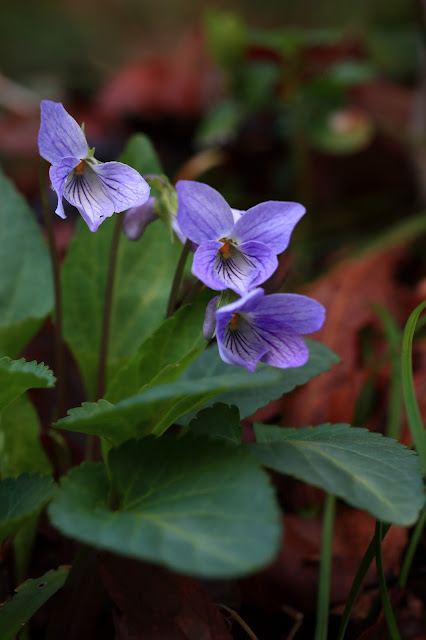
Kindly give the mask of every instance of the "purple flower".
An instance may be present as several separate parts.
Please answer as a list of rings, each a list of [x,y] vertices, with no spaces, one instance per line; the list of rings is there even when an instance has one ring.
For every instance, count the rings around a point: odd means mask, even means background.
[[[269,201],[257,205],[244,212],[233,210],[216,190],[202,183],[182,180],[177,183],[178,204],[177,219],[181,232],[199,246],[194,255],[192,273],[213,290],[223,290],[229,288],[242,295],[252,288],[262,283],[270,277],[278,266],[277,255],[287,248],[291,234],[296,224],[305,213],[305,209],[301,204],[290,202]]]
[[[297,367],[306,363],[309,357],[309,351],[301,335],[314,332],[322,327],[325,317],[325,309],[319,302],[306,296],[295,294],[273,294],[265,296],[263,289],[257,288],[236,301],[221,307],[215,311],[216,323],[216,334],[220,357],[227,363],[242,366],[253,372],[259,360],[277,368]],[[214,311],[214,307],[209,304],[206,316]],[[212,320],[206,318],[204,327],[207,329]]]
[[[111,162],[101,163],[93,157],[94,150],[89,149],[84,133],[78,124],[66,111],[61,103],[44,100],[41,103],[41,124],[38,139],[40,155],[52,164],[49,173],[52,185],[58,196],[58,205],[55,212],[62,218],[66,218],[62,201],[63,197],[76,207],[92,232],[95,232],[104,219],[134,206],[142,205],[149,197],[150,187],[137,171],[120,162]]]

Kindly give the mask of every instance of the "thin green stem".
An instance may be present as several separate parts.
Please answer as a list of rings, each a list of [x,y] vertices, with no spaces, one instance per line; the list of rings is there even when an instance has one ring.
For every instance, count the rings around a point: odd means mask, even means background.
[[[337,640],[343,640],[350,617],[351,612],[356,599],[369,568],[375,556],[375,550],[376,538],[374,535],[359,566],[358,570],[351,587],[343,614],[338,635]],[[382,529],[382,541],[391,526],[389,525],[385,525]]]
[[[56,392],[56,417],[60,418],[66,415],[65,389],[66,387],[65,372],[65,353],[62,328],[63,324],[62,301],[60,277],[60,263],[56,243],[53,222],[53,217],[49,205],[46,184],[46,172],[48,163],[43,161],[40,173],[40,180],[41,198],[51,260],[54,291],[54,299],[55,311],[54,315],[55,321],[54,325],[55,329],[55,371],[57,379]]]
[[[385,436],[399,440],[401,434],[402,418],[401,370],[400,348],[401,340],[401,331],[389,311],[382,305],[377,304],[372,306],[381,319],[387,341],[390,349],[391,368],[391,378],[389,391],[388,414],[385,432]]]
[[[333,531],[335,508],[335,496],[328,494],[325,499],[322,530],[321,549],[317,603],[317,616],[315,634],[315,640],[327,640],[328,634],[329,600],[331,576]]]
[[[405,588],[408,576],[414,557],[418,545],[424,528],[426,524],[426,508],[424,508],[412,534],[411,539],[404,558],[399,576],[398,583],[402,588]]]
[[[115,224],[111,244],[108,267],[105,293],[101,334],[96,391],[96,399],[102,398],[105,390],[106,374],[108,354],[112,304],[114,289],[115,273],[121,229],[123,217],[116,213],[115,218]]]
[[[412,342],[417,322],[421,313],[426,307],[426,301],[419,305],[411,314],[404,329],[401,352],[402,386],[406,413],[409,426],[414,443],[419,457],[421,461],[423,471],[426,472],[426,438],[423,423],[418,406],[414,387],[412,367]]]
[[[99,354],[98,369],[96,389],[96,399],[102,398],[104,394],[106,381],[110,326],[116,266],[122,221],[123,217],[116,213],[115,222],[111,244],[106,283],[103,313],[101,334]],[[89,435],[86,441],[86,460],[96,460],[98,453],[98,440],[97,436]]]
[[[379,521],[376,522],[375,539],[375,550],[377,573],[382,604],[387,627],[392,640],[401,640],[392,608],[389,598],[383,564],[382,546],[383,528],[383,524]]]
[[[168,303],[167,307],[166,318],[168,318],[172,316],[175,310],[176,302],[184,272],[186,261],[191,249],[191,240],[187,239],[183,247],[176,269],[171,289]]]

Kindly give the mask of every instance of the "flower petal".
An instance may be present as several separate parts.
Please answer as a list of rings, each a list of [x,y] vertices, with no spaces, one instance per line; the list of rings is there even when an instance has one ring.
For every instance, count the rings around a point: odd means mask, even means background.
[[[150,188],[148,184],[138,172],[134,169],[125,164],[118,162],[105,162],[107,163],[91,165],[91,167],[98,177],[104,193],[111,201],[115,212],[119,213],[133,207],[142,205],[149,199]]]
[[[267,246],[260,242],[252,241],[244,243],[238,247],[238,250],[243,253],[255,268],[256,272],[253,278],[248,282],[245,290],[247,290],[263,283],[273,274],[278,266],[278,260],[275,252]]]
[[[139,239],[145,231],[148,225],[157,219],[158,215],[154,209],[155,197],[150,197],[147,202],[140,206],[131,208],[124,214],[123,223],[123,232],[129,240],[135,241]]]
[[[230,328],[230,321],[232,317],[232,313],[217,314],[216,334],[219,352],[222,359],[229,364],[242,366],[250,371],[254,371],[259,360],[265,355],[267,348],[258,338],[249,322],[242,317],[238,318],[238,324],[237,328]],[[227,307],[222,307],[222,310]]]
[[[291,234],[295,226],[304,214],[306,210],[301,204],[292,202],[268,201],[257,205],[246,211],[236,222],[233,230],[231,236],[239,244],[249,241],[256,241],[261,242],[269,247],[275,254],[279,254],[287,248]]]
[[[80,159],[71,157],[69,158],[63,158],[59,164],[54,166],[50,166],[49,175],[53,188],[57,194],[58,198],[58,204],[55,213],[64,219],[66,218],[66,214],[65,214],[62,201],[66,182],[73,169],[80,163]]]
[[[83,174],[78,175],[73,172],[70,176],[65,186],[64,193],[64,197],[77,208],[83,218],[91,231],[95,232],[104,219],[113,215],[114,211],[114,206],[111,200],[105,193],[98,176],[89,165],[86,164]]]
[[[225,257],[219,250],[224,244],[216,241],[210,241],[200,245],[194,255],[192,270],[193,274],[197,277],[209,287],[216,290],[231,289],[237,293],[244,294],[250,287],[252,282],[258,275],[258,267],[261,261],[257,259],[253,262],[238,248],[233,245],[229,247],[229,257]]]
[[[40,154],[42,157],[52,164],[59,164],[62,159],[72,157],[79,158],[79,160],[86,158],[88,154],[88,145],[84,134],[77,122],[68,114],[61,103],[57,103],[49,100],[43,100],[41,103],[41,124],[38,137],[38,143]]]
[[[253,317],[257,325],[262,326],[266,326],[275,331],[281,330],[285,332],[289,331],[300,334],[308,334],[317,331],[322,327],[325,319],[325,309],[319,302],[309,297],[297,294],[271,294],[263,298],[259,303],[254,313]]]
[[[227,237],[234,225],[234,220],[231,209],[223,197],[214,189],[207,185],[193,181],[179,180],[176,186],[178,201],[177,217],[180,228],[184,234],[194,242],[198,244]]]
[[[216,322],[215,312],[216,304],[218,300],[219,296],[215,296],[207,305],[205,314],[205,318],[203,324],[203,336],[206,340],[210,340],[214,336],[215,332]]]
[[[280,332],[280,334],[268,333],[264,327],[260,335],[268,346],[268,350],[260,359],[271,366],[280,368],[297,367],[305,365],[309,358],[309,351],[305,342],[301,336],[295,333],[287,332]]]

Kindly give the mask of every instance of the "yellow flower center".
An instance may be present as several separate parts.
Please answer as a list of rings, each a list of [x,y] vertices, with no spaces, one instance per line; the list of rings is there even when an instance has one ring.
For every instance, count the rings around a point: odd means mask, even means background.
[[[225,259],[227,259],[231,256],[230,247],[230,241],[226,241],[219,250],[222,254]]]

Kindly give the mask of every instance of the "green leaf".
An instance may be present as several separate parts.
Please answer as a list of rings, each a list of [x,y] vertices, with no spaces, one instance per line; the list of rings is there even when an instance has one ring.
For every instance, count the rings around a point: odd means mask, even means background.
[[[50,259],[40,228],[36,221],[33,213],[22,196],[0,170],[0,198],[1,202],[0,213],[0,263],[3,267],[0,282],[0,354],[15,357],[38,330],[45,317],[51,312],[53,304],[53,292]]]
[[[57,570],[51,570],[38,578],[27,580],[16,589],[16,593],[12,599],[0,605],[0,636],[2,640],[13,640],[19,633],[28,621],[63,585],[69,572],[69,567],[62,567]]]
[[[126,399],[114,405],[102,399],[96,403],[85,403],[80,407],[72,409],[68,412],[68,416],[58,421],[55,425],[61,429],[102,436],[111,444],[115,446],[131,438],[140,438],[151,434],[160,435],[181,416],[189,411],[197,409],[226,389],[225,381],[211,378],[197,381],[178,381],[173,383],[160,385],[149,388],[141,394]]]
[[[198,576],[222,578],[240,576],[256,570],[269,562],[277,550],[281,534],[279,512],[268,477],[246,453],[219,442],[187,435],[183,437],[170,436],[128,442],[109,453],[109,471],[114,491],[117,510],[113,511],[107,507],[108,485],[107,472],[102,464],[87,463],[74,470],[65,478],[50,507],[50,514],[53,524],[67,535],[98,547],[131,557],[159,563],[177,571]]]
[[[221,361],[217,353],[216,346],[208,350],[209,354],[208,358],[204,358],[205,352],[184,372],[178,381],[149,388],[138,395],[126,399],[114,405],[104,400],[94,403],[83,403],[82,407],[71,409],[67,417],[59,420],[56,426],[63,429],[102,436],[111,444],[116,445],[132,437],[143,437],[151,434],[160,435],[171,425],[177,421],[182,424],[188,424],[195,415],[191,413],[200,408],[210,406],[216,398],[225,403],[238,406],[243,417],[253,414],[255,410],[291,390],[297,385],[305,383],[311,377],[329,368],[330,362],[336,361],[336,357],[326,346],[310,342],[311,360],[301,368],[283,370],[261,365],[256,373],[252,373],[240,367],[233,367]],[[191,370],[190,375],[185,375]]]
[[[50,498],[52,493],[52,478],[47,476],[41,476],[37,474],[32,475],[25,473],[16,478],[8,478],[0,483],[0,542],[20,529],[29,519],[40,511]]]
[[[35,361],[31,362],[27,362],[23,359],[17,360],[12,360],[6,356],[0,359],[0,410],[17,398],[30,388],[48,388],[53,387],[56,379],[50,369],[42,363],[38,364]]]
[[[260,363],[254,373],[245,370],[240,367],[228,365],[221,360],[216,348],[211,348],[204,351],[197,359],[181,376],[180,381],[200,380],[205,377],[213,377],[217,380],[221,379],[227,390],[208,402],[206,407],[218,401],[230,405],[235,405],[239,408],[241,419],[251,415],[258,409],[265,406],[270,402],[293,390],[297,386],[303,385],[310,379],[330,369],[332,365],[339,362],[339,358],[326,346],[306,338],[310,353],[309,363],[297,368],[277,369]],[[196,416],[192,413],[180,418],[178,423],[187,425]]]
[[[146,135],[140,133],[132,136],[128,142],[123,152],[120,157],[120,161],[136,169],[141,175],[148,174],[160,174],[163,172],[160,160],[151,141]]]
[[[222,403],[216,403],[212,406],[198,412],[196,417],[189,423],[189,427],[194,434],[201,435],[205,435],[212,438],[226,441],[230,444],[235,445],[241,444],[241,436],[242,432],[238,408],[234,406],[229,406]]]
[[[361,428],[357,428],[344,424],[326,424],[298,429],[283,428],[259,424],[255,425],[257,444],[247,444],[246,448],[264,465],[282,473],[288,474],[340,497],[355,507],[368,511],[377,519],[405,526],[409,526],[415,522],[424,503],[423,487],[418,456],[394,440]]]
[[[121,235],[118,251],[111,320],[108,368],[108,378],[130,358],[143,340],[155,330],[163,320],[174,272],[181,249],[176,242],[172,244],[166,229],[161,224],[155,223],[147,228],[141,240],[132,243]],[[63,266],[62,280],[64,295],[64,335],[80,368],[89,393],[93,397],[97,371],[107,267],[114,222],[108,218],[93,235],[84,223],[80,221]]]
[[[207,343],[203,336],[202,330],[206,306],[212,295],[212,291],[202,292],[192,304],[186,305],[180,309],[170,318],[161,324],[157,330],[142,343],[135,354],[116,374],[112,380],[106,394],[106,400],[115,403],[127,397],[138,394],[146,384],[151,386],[176,380],[182,372],[200,353]]]
[[[17,476],[26,471],[30,473],[39,472],[43,475],[52,473],[51,465],[42,447],[39,439],[40,425],[36,410],[26,395],[22,395],[2,410],[0,420],[0,477]]]

